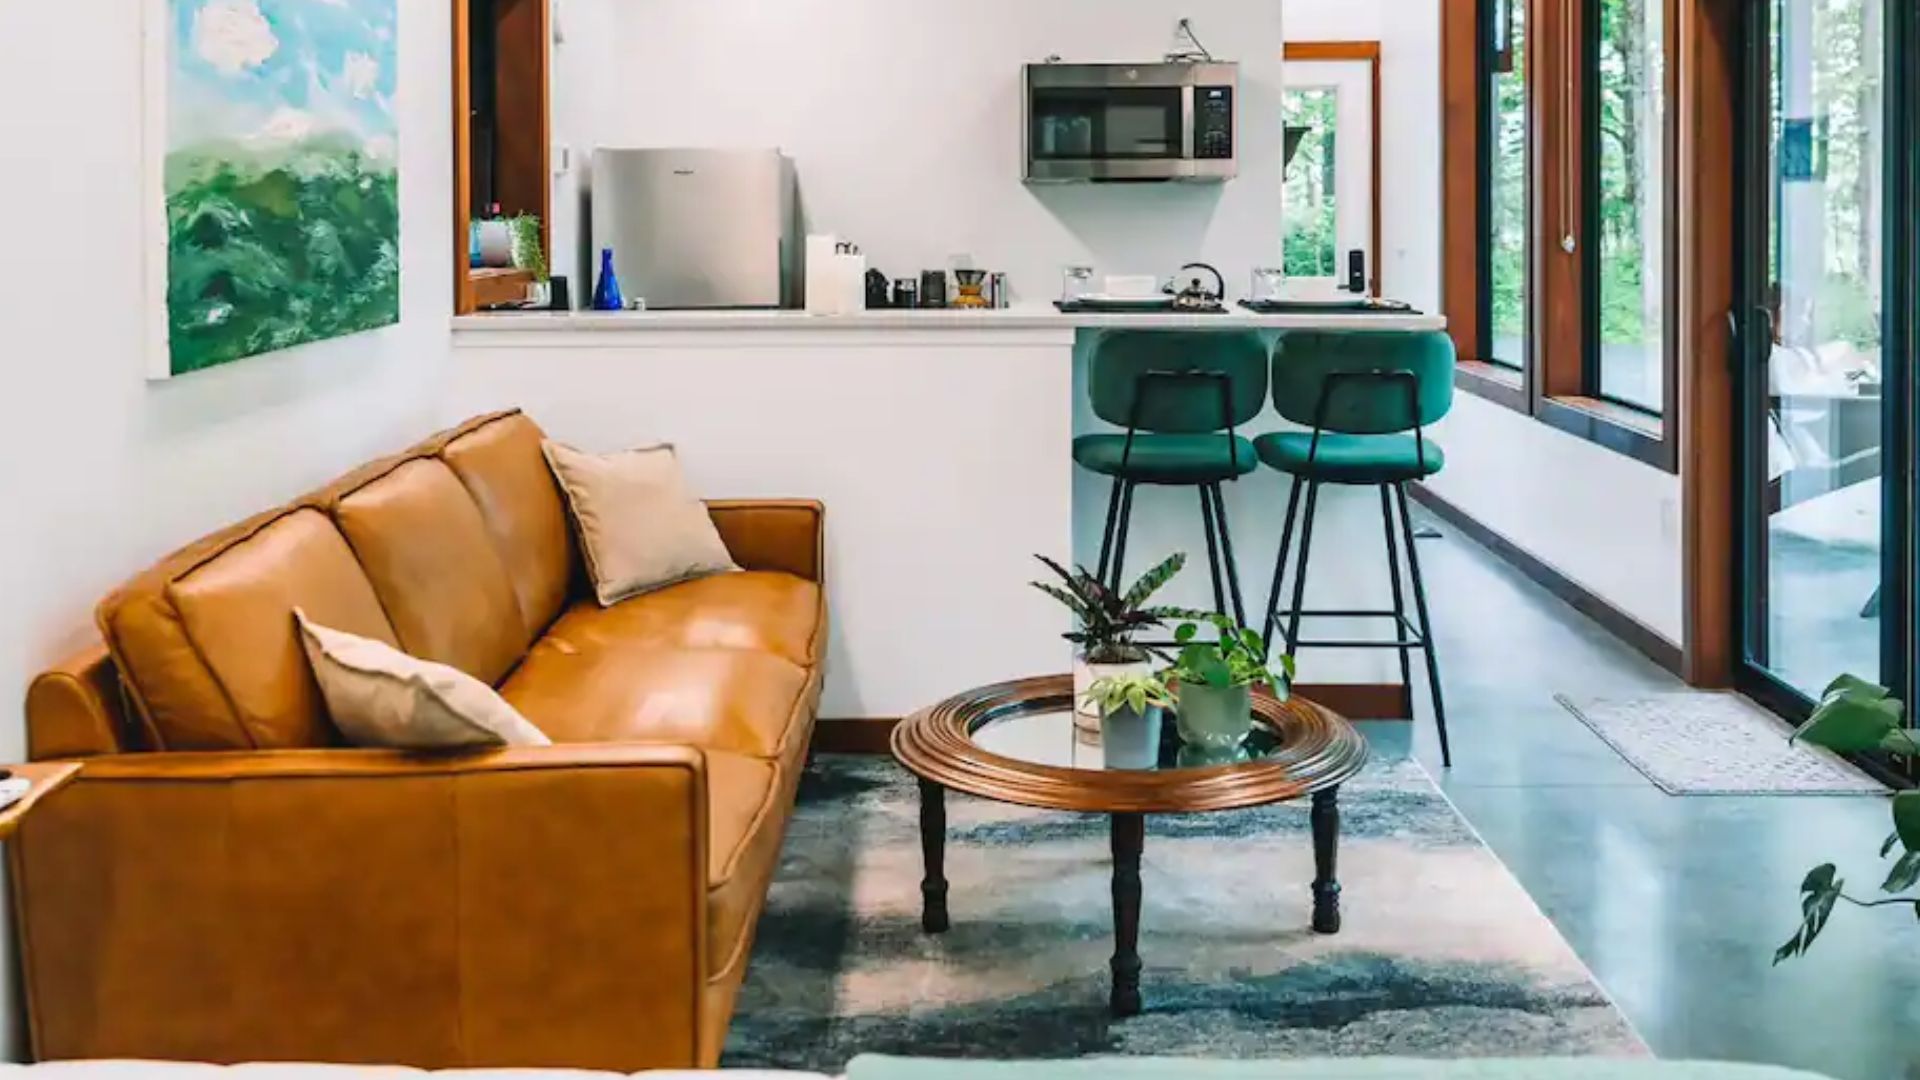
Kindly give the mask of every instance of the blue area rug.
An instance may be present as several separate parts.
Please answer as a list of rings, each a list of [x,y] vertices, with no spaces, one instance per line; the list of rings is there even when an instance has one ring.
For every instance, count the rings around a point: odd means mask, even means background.
[[[953,929],[936,937],[920,932],[917,788],[890,758],[826,757],[817,761],[803,786],[727,1044],[725,1065],[840,1071],[856,1053],[1005,1058],[1065,1058],[1113,1054],[1223,1057],[1647,1055],[1646,1048],[1549,922],[1414,762],[1377,760],[1343,789],[1340,865],[1345,926],[1336,937],[1308,931],[1313,856],[1304,804],[1229,813],[1149,818],[1143,868],[1142,960],[1146,1014],[1117,1022],[1106,1011],[1112,941],[1107,818],[1017,808],[951,794],[946,863]]]

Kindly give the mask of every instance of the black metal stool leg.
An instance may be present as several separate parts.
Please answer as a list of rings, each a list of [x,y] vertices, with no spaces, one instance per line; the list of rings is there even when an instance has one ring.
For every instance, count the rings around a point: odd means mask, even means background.
[[[1222,486],[1216,483],[1211,486],[1214,512],[1218,520],[1217,525],[1223,561],[1225,565],[1229,593],[1233,607],[1232,615],[1237,626],[1245,627],[1246,623],[1244,602],[1231,540]]]
[[[1417,613],[1419,618],[1437,729],[1441,745],[1444,766],[1451,767],[1451,758],[1446,723],[1441,682],[1433,633],[1408,506],[1404,482],[1395,485]]]
[[[1302,525],[1300,553],[1296,573],[1287,637],[1286,655],[1290,658],[1295,657],[1305,597],[1306,573],[1308,566],[1318,498],[1321,485],[1319,481],[1309,481]]]
[[[1220,564],[1220,555],[1216,537],[1215,518],[1213,507],[1213,491],[1209,485],[1201,484],[1197,488],[1201,505],[1208,560],[1208,565],[1214,601],[1214,610],[1224,614],[1226,610],[1226,598]]]
[[[1117,477],[1113,480],[1100,551],[1097,572],[1098,579],[1104,582],[1107,576],[1114,543],[1122,496],[1123,480]]]
[[[1304,481],[1296,477],[1290,480],[1290,493],[1268,598],[1263,619],[1262,635],[1267,647],[1267,656],[1271,657],[1280,599],[1292,536],[1294,529]]]
[[[1110,587],[1117,591],[1121,586],[1125,554],[1130,528],[1135,482],[1127,481],[1124,485],[1114,548],[1114,555],[1111,576],[1108,580]]]
[[[1397,545],[1393,505],[1388,487],[1382,484],[1378,489],[1383,520],[1395,619],[1394,634],[1395,640],[1405,640],[1408,630]],[[1410,648],[1403,645],[1398,651],[1402,686],[1407,696],[1409,715],[1411,719],[1412,700]]]

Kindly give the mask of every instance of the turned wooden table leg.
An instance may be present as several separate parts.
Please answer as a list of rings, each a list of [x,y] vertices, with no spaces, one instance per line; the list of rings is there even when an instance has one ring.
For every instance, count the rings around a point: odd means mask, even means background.
[[[1110,1004],[1114,1017],[1131,1017],[1143,1011],[1139,986],[1142,963],[1137,951],[1142,890],[1140,874],[1140,864],[1144,843],[1144,816],[1137,813],[1111,815],[1111,840],[1113,860],[1112,893],[1115,930],[1115,950],[1110,965],[1112,977]]]
[[[945,792],[942,786],[922,778],[919,782],[921,843],[923,852],[924,874],[921,889],[923,896],[923,930],[929,933],[940,933],[949,929],[950,923],[947,905],[948,884],[944,876],[944,847],[946,820],[944,800]]]
[[[1337,849],[1339,828],[1338,787],[1314,793],[1312,797],[1310,816],[1313,840],[1316,876],[1312,886],[1313,900],[1312,930],[1324,934],[1337,934],[1341,928],[1340,899],[1341,888],[1337,879]]]

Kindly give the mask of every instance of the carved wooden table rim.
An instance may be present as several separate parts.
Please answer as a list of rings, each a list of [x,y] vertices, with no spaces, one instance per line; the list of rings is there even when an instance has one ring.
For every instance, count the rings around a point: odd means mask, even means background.
[[[1002,756],[983,749],[971,738],[974,730],[1010,713],[1068,711],[1072,700],[1072,677],[1060,674],[1009,682],[968,691],[909,717],[894,728],[891,741],[894,757],[919,778],[921,839],[924,859],[923,930],[939,934],[950,927],[944,871],[945,792],[949,789],[992,800],[1037,808],[1111,815],[1115,949],[1111,962],[1113,1015],[1126,1018],[1142,1011],[1137,946],[1141,898],[1140,866],[1147,814],[1221,811],[1256,807],[1310,796],[1315,868],[1312,929],[1323,934],[1337,933],[1340,927],[1337,857],[1339,785],[1359,771],[1368,756],[1366,742],[1344,718],[1298,697],[1282,703],[1265,694],[1254,695],[1254,718],[1280,734],[1281,751],[1257,760],[1214,766],[1157,770],[1104,770],[1055,767]]]

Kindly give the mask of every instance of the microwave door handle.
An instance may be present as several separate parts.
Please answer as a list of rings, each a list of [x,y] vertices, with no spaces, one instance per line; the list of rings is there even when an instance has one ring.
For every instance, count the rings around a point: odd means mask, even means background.
[[[1195,126],[1195,103],[1196,87],[1191,84],[1181,87],[1181,151],[1180,156],[1183,161],[1192,161],[1196,158]]]

